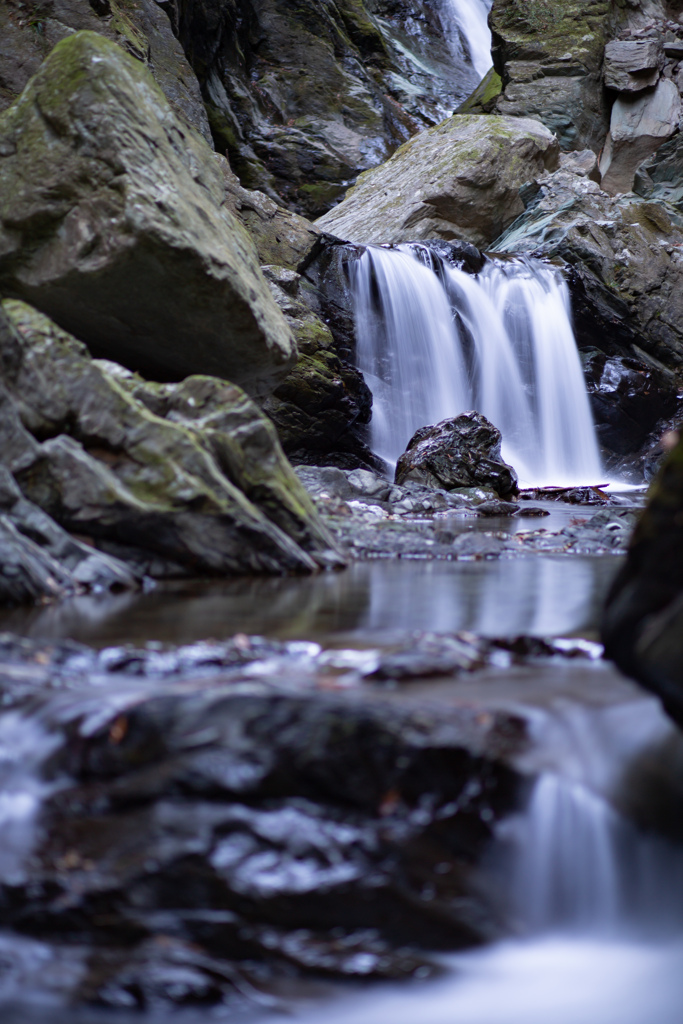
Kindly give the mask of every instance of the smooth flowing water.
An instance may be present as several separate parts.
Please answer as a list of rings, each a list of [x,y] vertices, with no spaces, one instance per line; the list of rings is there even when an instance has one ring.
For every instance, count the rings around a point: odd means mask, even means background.
[[[375,451],[393,466],[416,429],[473,408],[482,413],[503,433],[503,457],[515,467],[522,482],[528,485],[599,483],[602,470],[599,452],[581,365],[573,333],[568,290],[560,271],[541,262],[523,259],[489,261],[478,275],[469,274],[436,257],[425,245],[413,244],[390,248],[370,246],[352,268],[358,363],[373,393],[372,445]]]
[[[491,36],[487,21],[493,0],[444,0],[444,18],[446,29],[446,36],[455,62],[460,64],[465,54],[468,58],[479,78],[483,77],[491,66]]]

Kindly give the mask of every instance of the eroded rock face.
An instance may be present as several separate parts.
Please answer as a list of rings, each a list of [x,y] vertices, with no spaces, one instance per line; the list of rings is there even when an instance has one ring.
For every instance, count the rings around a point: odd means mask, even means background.
[[[626,562],[616,579],[608,596],[604,613],[602,631],[607,655],[626,673],[660,696],[667,711],[683,727],[683,440],[679,442],[667,459],[650,493],[648,504],[633,535]]]
[[[600,150],[607,133],[609,110],[602,86],[601,69],[605,44],[610,38],[612,7],[608,0],[591,0],[587,3],[576,0],[494,0],[490,16],[493,44],[492,52],[494,65],[503,82],[503,92],[496,103],[496,110],[502,114],[524,117],[536,117],[557,136],[563,150],[586,149]]]
[[[660,70],[664,62],[664,55],[661,43],[658,39],[635,39],[631,40],[614,40],[606,44],[603,69],[605,86],[620,92],[638,92],[646,88],[654,87],[658,82]]]
[[[330,538],[282,452],[273,426],[239,387],[214,378],[194,376],[177,385],[153,385],[116,365],[92,360],[85,347],[25,304],[8,300],[3,304],[5,325],[0,335],[3,378],[11,414],[2,416],[2,457],[26,497],[69,531],[86,536],[153,575],[302,571],[338,561]]]
[[[342,0],[334,4],[321,4],[313,0],[238,0],[229,4],[216,4],[208,0],[185,0],[179,5],[178,34],[202,86],[217,150],[226,152],[244,187],[262,191],[300,213],[316,217],[336,202],[359,173],[387,159],[398,146],[417,131],[441,121],[470,93],[479,79],[462,50],[454,57],[447,41],[441,6],[424,0]]]
[[[608,354],[619,354],[619,349],[636,358],[652,358],[671,370],[683,365],[683,222],[675,209],[659,199],[645,200],[632,194],[613,198],[606,194],[595,181],[563,171],[541,178],[529,197],[526,212],[491,246],[497,251],[565,259],[569,281],[575,296],[575,319],[578,343],[607,347]],[[597,320],[601,326],[599,331],[594,329]]]
[[[559,164],[559,148],[553,135],[537,121],[497,116],[457,115],[416,136],[398,150],[388,162],[364,174],[340,204],[316,222],[318,226],[342,238],[361,243],[384,243],[437,238],[466,240],[480,246],[488,244],[524,210],[518,191],[524,183]]]
[[[225,193],[221,169],[203,140],[179,122],[159,88],[141,64],[98,34],[82,31],[60,41],[19,100],[0,118],[0,282],[5,292],[27,299],[88,344],[93,352],[162,379],[177,379],[197,371],[234,379],[256,393],[266,388],[294,362],[294,340],[261,275],[251,238],[224,205]]]
[[[670,79],[661,79],[653,91],[642,92],[632,96],[628,94],[618,97],[612,108],[609,131],[600,163],[601,185],[604,191],[614,195],[631,191],[636,171],[640,164],[677,131],[681,113],[681,100],[677,86]]]
[[[476,412],[467,412],[432,426],[421,428],[414,434],[405,452],[398,460],[395,479],[398,485],[410,482],[452,490],[457,488],[490,487],[503,499],[517,494],[517,477],[514,469],[501,460],[501,432],[481,414]]]

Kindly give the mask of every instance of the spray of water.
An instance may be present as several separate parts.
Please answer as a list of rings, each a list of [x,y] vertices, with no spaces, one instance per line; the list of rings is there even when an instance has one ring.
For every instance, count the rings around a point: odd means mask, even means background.
[[[459,63],[465,53],[469,58],[479,78],[483,77],[491,66],[491,36],[487,21],[493,0],[444,0],[444,17],[447,39],[455,62]]]
[[[599,453],[581,366],[571,325],[569,295],[564,281],[558,270],[536,260],[489,260],[480,274],[472,275],[437,260],[425,245],[405,245],[390,249],[370,245],[352,269],[357,339],[357,359],[373,394],[372,444],[376,452],[393,466],[416,429],[470,409],[479,410],[503,432],[503,457],[515,467],[522,483],[529,485],[598,483],[601,472]]]

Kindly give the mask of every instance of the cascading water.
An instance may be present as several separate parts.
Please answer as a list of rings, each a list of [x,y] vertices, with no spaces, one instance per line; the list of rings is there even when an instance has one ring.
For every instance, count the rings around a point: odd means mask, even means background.
[[[444,18],[446,25],[446,37],[456,63],[461,62],[464,52],[468,55],[474,70],[479,78],[483,77],[491,66],[491,36],[487,21],[493,0],[444,0]]]
[[[426,245],[412,244],[389,249],[370,245],[352,267],[358,363],[373,393],[372,446],[377,453],[393,466],[416,429],[470,409],[480,411],[503,432],[503,457],[515,467],[522,482],[528,485],[597,483],[601,474],[600,458],[583,375],[571,325],[568,289],[559,271],[537,260],[488,260],[478,275],[469,274],[434,255]]]

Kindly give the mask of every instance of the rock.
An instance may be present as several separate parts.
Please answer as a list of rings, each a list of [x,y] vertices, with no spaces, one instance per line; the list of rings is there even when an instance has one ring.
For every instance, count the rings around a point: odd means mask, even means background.
[[[216,4],[210,0],[195,0],[183,5],[178,27],[180,39],[201,84],[217,149],[227,155],[244,188],[259,190],[297,212],[315,218],[336,203],[357,175],[388,158],[395,149],[417,131],[440,122],[472,91],[479,77],[456,39],[455,58],[444,30],[442,8],[426,0],[411,0],[408,4],[387,0],[339,0],[334,4],[321,4],[314,0],[258,0],[236,0],[228,4]]]
[[[595,348],[586,348],[581,354],[597,433],[601,448],[612,456],[623,456],[637,452],[643,447],[662,420],[674,415],[680,404],[674,374],[662,367],[647,364],[642,358],[609,356]]]
[[[59,42],[18,101],[0,117],[0,252],[0,284],[5,291],[33,303],[89,345],[94,353],[168,380],[201,371],[231,378],[259,393],[290,367],[295,354],[292,337],[260,273],[252,241],[224,205],[223,173],[207,146],[192,130],[183,126],[143,66],[104,37],[81,31]]]
[[[546,169],[555,169],[559,158],[559,149],[553,135],[536,121],[496,116],[456,115],[436,127],[419,134],[401,147],[387,163],[362,175],[340,204],[316,222],[319,227],[357,243],[386,243],[437,238],[465,240],[481,246],[489,243],[523,211],[523,203],[518,194],[520,186]]]
[[[608,595],[603,617],[602,632],[606,655],[617,663],[620,669],[660,696],[666,710],[679,724],[683,725],[683,442],[679,442],[666,460],[650,492],[647,506],[634,532],[625,564],[618,574]]]
[[[663,62],[663,51],[659,39],[631,39],[629,40],[613,40],[606,45],[603,69],[605,86],[620,92],[638,92],[644,89],[654,87],[657,83]]]
[[[9,517],[0,512],[0,606],[21,604],[54,599],[73,591],[72,582],[67,572],[40,546],[20,532]]]
[[[377,462],[367,444],[367,425],[370,420],[372,397],[360,371],[337,354],[335,340],[328,326],[301,300],[300,291],[302,280],[298,274],[281,267],[263,267],[275,300],[286,318],[296,342],[299,355],[295,367],[264,401],[261,406],[275,424],[285,453],[295,462],[351,467],[372,465]]]
[[[614,195],[631,191],[636,171],[640,164],[677,130],[681,114],[681,100],[677,87],[671,80],[663,78],[654,90],[639,93],[634,97],[620,95],[615,102],[611,114],[610,129],[600,162],[601,186],[608,193]]]
[[[542,176],[524,214],[491,246],[495,251],[532,254],[540,258],[563,259],[572,296],[576,337],[580,347],[598,347],[609,355],[629,356],[643,362],[649,359],[670,370],[683,365],[683,222],[675,209],[660,200],[647,200],[631,195],[612,198],[594,182],[561,170],[552,175]]]
[[[476,412],[468,412],[430,427],[421,428],[414,434],[404,454],[399,458],[396,469],[396,482],[400,485],[409,481],[450,490],[455,488],[480,486],[493,488],[501,498],[505,499],[517,493],[517,477],[515,471],[501,459],[501,434],[484,416]]]
[[[495,110],[496,102],[502,91],[502,82],[500,76],[493,67],[492,67],[472,93],[456,110],[456,114],[489,114]]]
[[[683,214],[683,136],[680,132],[664,143],[637,169],[634,180],[633,190],[644,198],[664,201],[673,205]]]
[[[149,70],[177,115],[211,142],[211,134],[198,82],[173,31],[170,16],[153,0],[136,0],[135,4],[104,0],[26,0],[19,11],[12,11],[12,5],[3,4],[0,10],[0,111],[4,109],[19,95],[54,45],[77,30],[95,31],[123,47]]]
[[[510,516],[520,511],[520,507],[518,503],[495,500],[493,501],[486,501],[477,506],[476,511],[478,515],[486,517],[499,516]],[[527,510],[526,514],[529,514]]]
[[[103,702],[103,689],[81,684],[58,666],[56,675],[70,683],[56,706],[40,698],[41,721],[49,721],[53,736],[45,774],[61,783],[45,795],[34,849],[11,878],[0,879],[6,930],[41,934],[69,950],[89,949],[81,970],[73,972],[72,1002],[145,1009],[176,1003],[232,1006],[240,991],[256,998],[274,982],[319,975],[354,978],[411,976],[430,951],[467,947],[502,933],[500,908],[479,883],[478,867],[500,820],[521,805],[529,783],[512,764],[528,750],[527,724],[521,716],[495,707],[399,707],[380,693],[361,699],[338,694],[286,692],[247,677],[230,687],[199,677],[186,688],[163,684],[140,688],[140,677],[121,675],[123,688],[114,704]],[[464,639],[424,643],[422,657],[449,656],[455,669],[482,658]]]
[[[599,153],[607,131],[609,110],[602,85],[601,70],[604,47],[612,31],[613,5],[607,0],[592,0],[588,3],[577,0],[565,0],[560,4],[545,0],[522,3],[517,0],[494,0],[489,19],[492,35],[492,54],[494,66],[503,81],[503,92],[496,102],[496,111],[504,115],[538,119],[557,137],[563,151],[589,149]]]
[[[62,526],[132,560],[152,575],[303,571],[338,562],[331,539],[280,449],[273,426],[239,387],[214,378],[194,376],[177,385],[151,385],[115,364],[93,361],[84,346],[25,304],[7,300],[3,305],[5,321],[0,334],[0,356],[5,385],[19,423],[0,416],[6,439],[1,454],[26,498],[42,508]]]

